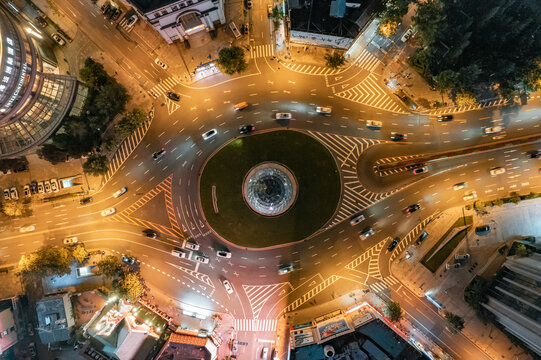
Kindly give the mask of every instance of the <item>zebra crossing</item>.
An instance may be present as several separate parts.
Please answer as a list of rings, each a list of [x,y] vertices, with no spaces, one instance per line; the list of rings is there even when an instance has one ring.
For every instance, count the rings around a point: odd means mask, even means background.
[[[375,70],[375,69],[381,62],[380,60],[365,48],[364,48],[361,52],[355,59],[353,63],[354,66],[360,67],[371,72]]]
[[[260,312],[267,300],[273,296],[278,290],[282,288],[286,284],[280,283],[276,284],[266,285],[258,285],[254,286],[250,285],[243,285],[243,288],[249,301],[252,310],[252,314],[254,318],[259,318]]]
[[[286,313],[293,311],[324,290],[328,287],[336,282],[340,277],[336,275],[333,275],[328,278],[305,294],[300,298],[296,299],[293,303],[290,304],[282,311]]]
[[[475,105],[458,107],[448,107],[429,110],[425,112],[428,115],[438,115],[456,113],[463,112],[485,108],[497,106],[501,106],[508,105],[511,101],[504,99],[497,99],[495,100],[483,101]]]
[[[170,76],[154,86],[147,92],[152,96],[154,96],[154,94],[163,95],[163,96],[173,88],[181,83],[178,79],[172,76]]]
[[[344,187],[341,200],[340,206],[337,213],[331,222],[330,226],[333,226],[356,213],[385,198],[395,192],[396,190],[384,193],[373,193],[362,186],[358,179],[356,167],[357,167],[357,161],[361,153],[369,147],[376,144],[386,142],[381,140],[358,138],[349,136],[309,131],[307,132],[327,146],[337,160],[342,174]]]
[[[271,44],[265,44],[267,45],[262,45],[250,46],[250,55],[252,59],[259,58],[267,57],[271,57],[274,56],[274,46]]]
[[[397,258],[402,251],[414,240],[421,231],[427,225],[432,221],[439,216],[439,213],[434,213],[428,217],[418,224],[411,230],[408,233],[398,244],[393,251],[390,258],[390,262]]]
[[[379,257],[379,255],[387,239],[381,241],[370,248],[368,249],[359,256],[346,265],[345,268],[352,270],[353,270],[359,266],[359,265],[365,261],[374,257]]]
[[[383,278],[382,279],[382,280],[369,285],[369,287],[372,291],[377,292],[382,292],[386,290],[392,286],[399,283],[399,280],[394,277],[395,276],[390,275],[390,276]]]
[[[395,100],[392,96],[386,92],[378,82],[377,76],[371,72],[366,78],[356,85],[345,90],[334,94],[336,96],[358,103],[391,112],[403,114],[407,112],[403,110],[399,102]]]
[[[307,75],[332,75],[336,74],[340,72],[340,70],[314,65],[310,65],[299,63],[283,63],[283,66],[294,72],[301,73]]]
[[[234,327],[236,331],[252,332],[275,332],[277,327],[277,320],[271,320],[249,319],[235,319],[234,323]]]
[[[110,160],[109,165],[109,169],[107,173],[103,176],[102,185],[108,182],[139,144],[145,135],[149,128],[153,120],[153,116],[149,116],[142,126],[138,128],[135,132],[124,140],[120,145],[118,149]]]

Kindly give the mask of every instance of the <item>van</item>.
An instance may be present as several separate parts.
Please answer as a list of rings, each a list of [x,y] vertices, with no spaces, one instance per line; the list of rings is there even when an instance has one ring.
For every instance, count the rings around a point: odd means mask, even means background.
[[[241,35],[236,26],[234,22],[230,22],[229,25],[230,28],[233,33],[233,34],[237,40],[238,39],[242,36]]]
[[[240,103],[239,103],[234,106],[234,110],[236,111],[241,110],[247,107],[248,107],[248,103],[245,101]]]
[[[172,255],[179,258],[185,258],[186,256],[185,252],[179,248],[175,247],[172,251],[171,249],[171,255]]]
[[[470,254],[455,254],[455,260],[468,260],[470,258]]]

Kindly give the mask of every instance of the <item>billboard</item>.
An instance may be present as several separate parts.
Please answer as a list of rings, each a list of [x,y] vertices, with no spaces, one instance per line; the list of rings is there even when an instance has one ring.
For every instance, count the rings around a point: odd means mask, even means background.
[[[321,343],[322,342],[334,337],[344,334],[344,333],[353,331],[353,329],[350,329],[344,318],[341,318],[336,320],[330,321],[324,324],[318,325],[318,330]]]

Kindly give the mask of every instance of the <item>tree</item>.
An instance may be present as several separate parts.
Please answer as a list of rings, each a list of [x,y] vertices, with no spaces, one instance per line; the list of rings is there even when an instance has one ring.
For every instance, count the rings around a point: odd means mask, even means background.
[[[461,331],[464,327],[464,319],[459,316],[448,311],[445,311],[445,318],[453,331]]]
[[[474,106],[478,104],[476,100],[474,95],[470,92],[467,92],[463,90],[456,95],[456,103],[458,107],[467,106]]]
[[[89,57],[85,61],[84,67],[79,71],[79,77],[83,83],[87,86],[91,88],[99,88],[104,85],[107,80],[108,76],[102,64],[94,61],[93,59]]]
[[[455,88],[460,85],[460,74],[452,70],[448,69],[441,72],[436,76],[434,78],[434,87],[443,94],[445,92]]]
[[[106,156],[97,154],[92,154],[88,156],[87,161],[83,165],[83,171],[92,175],[95,176],[106,174],[108,170],[108,160]]]
[[[143,110],[136,108],[131,111],[126,113],[124,117],[119,121],[117,125],[117,129],[122,138],[130,135],[141,126],[143,125],[148,115]]]
[[[474,202],[474,206],[475,210],[479,211],[480,212],[484,210],[485,208],[485,203],[482,201],[478,200]]]
[[[324,57],[326,61],[326,66],[332,69],[337,69],[344,65],[346,62],[345,58],[342,54],[335,52],[331,53],[326,53]]]
[[[386,0],[384,5],[379,12],[379,23],[378,27],[377,32],[381,35],[388,37],[395,33],[402,18],[407,12],[411,0]]]
[[[69,155],[65,151],[59,148],[53,144],[45,144],[37,150],[37,155],[38,153],[39,158],[43,159],[55,164],[67,161]]]
[[[400,304],[396,302],[391,301],[386,303],[383,309],[385,316],[387,317],[392,321],[393,321],[397,322],[401,320],[403,316],[403,313]]]
[[[77,245],[72,251],[72,255],[75,260],[77,260],[77,262],[81,264],[88,258],[89,254],[86,250],[83,245]]]
[[[515,255],[517,255],[519,257],[527,257],[531,255],[531,251],[523,244],[517,244],[515,250]]]
[[[118,283],[119,289],[120,292],[127,297],[130,302],[135,302],[144,291],[144,287],[141,278],[139,274],[135,272],[130,271],[124,273],[122,277]]]
[[[244,50],[238,46],[234,46],[230,48],[224,48],[219,51],[218,58],[217,62],[221,70],[228,75],[232,75],[236,73],[240,73],[247,69],[247,63],[244,57]]]
[[[71,252],[67,249],[47,246],[40,249],[33,253],[22,256],[19,262],[19,273],[36,273],[49,276],[52,275],[60,276],[68,274],[72,271],[70,267],[72,258]]]
[[[493,200],[492,203],[497,206],[502,206],[504,203],[504,201],[500,198]]]
[[[121,263],[117,256],[111,255],[107,255],[101,260],[97,262],[98,271],[97,269],[97,275],[103,275],[109,278],[113,278],[119,274],[121,267]]]
[[[7,201],[3,203],[2,209],[3,213],[7,216],[14,217],[22,216],[24,212],[25,208],[24,204],[22,202],[18,201]]]

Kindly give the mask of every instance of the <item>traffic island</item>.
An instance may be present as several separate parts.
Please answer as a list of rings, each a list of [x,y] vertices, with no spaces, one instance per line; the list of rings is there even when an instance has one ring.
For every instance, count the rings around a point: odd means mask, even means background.
[[[326,225],[336,211],[340,199],[341,187],[339,172],[333,156],[326,147],[310,136],[297,131],[281,130],[237,138],[217,151],[205,164],[200,177],[200,198],[202,210],[208,223],[219,236],[241,247],[261,248],[299,241],[306,238]]]

